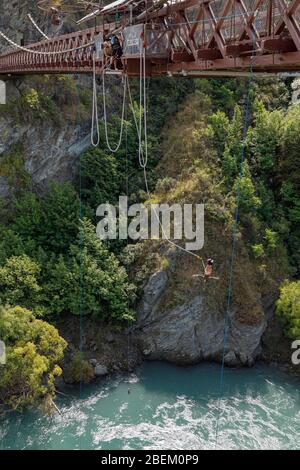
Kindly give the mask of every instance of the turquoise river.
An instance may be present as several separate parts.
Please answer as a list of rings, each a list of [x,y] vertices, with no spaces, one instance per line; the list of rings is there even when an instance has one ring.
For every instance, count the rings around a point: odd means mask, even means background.
[[[182,368],[167,364],[154,362],[145,364],[142,368],[128,377],[121,376],[103,380],[85,387],[81,391],[74,389],[68,390],[69,396],[57,399],[60,413],[50,417],[44,416],[38,412],[10,413],[0,420],[0,449],[174,449],[183,450],[224,448],[229,449],[300,449],[300,381],[273,368],[262,365],[249,369],[225,370],[224,395],[219,400],[220,366],[206,364],[192,367]],[[218,420],[219,430],[216,439],[216,425]]]

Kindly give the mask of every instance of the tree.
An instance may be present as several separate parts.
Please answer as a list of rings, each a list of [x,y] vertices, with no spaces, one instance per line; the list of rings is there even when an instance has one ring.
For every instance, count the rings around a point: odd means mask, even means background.
[[[98,238],[94,226],[85,218],[80,227],[77,242],[70,247],[70,257],[65,261],[61,256],[57,263],[49,269],[49,281],[45,287],[47,302],[47,311],[57,314],[68,312],[79,315],[81,311],[85,315],[91,315],[110,321],[133,319],[134,315],[131,305],[134,298],[134,286],[129,282],[125,268],[121,266],[115,255],[108,250],[103,241]]]
[[[284,121],[284,131],[281,144],[282,159],[278,178],[282,181],[281,191],[283,208],[287,219],[290,224],[290,230],[287,242],[291,256],[291,262],[299,274],[300,270],[300,182],[300,175],[299,168],[300,160],[299,156],[300,136],[300,117],[299,115],[300,105],[294,105],[289,108]]]
[[[209,119],[209,127],[212,132],[212,142],[215,149],[216,147],[218,158],[222,158],[225,150],[225,146],[227,141],[229,122],[229,120],[225,113],[221,111],[218,111],[212,115]]]
[[[254,104],[254,110],[255,125],[250,134],[250,143],[254,161],[252,162],[256,173],[261,174],[270,182],[270,176],[274,178],[274,172],[280,156],[280,146],[283,128],[282,124],[284,120],[284,111],[280,110],[269,112],[266,110],[262,102],[256,101]]]
[[[19,235],[12,230],[4,226],[0,225],[0,265],[4,264],[7,258],[9,258],[12,256],[16,256],[24,254],[25,250],[25,244]]]
[[[245,212],[252,212],[256,210],[261,206],[261,200],[257,197],[254,185],[252,180],[248,163],[245,160],[244,164],[244,170],[242,176],[237,177],[234,187],[235,191],[238,192],[239,196],[240,209]]]
[[[55,387],[54,383],[55,377],[61,375],[61,369],[58,364],[62,357],[67,344],[54,327],[43,321],[35,318],[32,312],[21,307],[17,306],[12,308],[0,308],[0,336],[6,345],[6,364],[1,366],[0,381],[0,401],[5,405],[18,409],[39,404],[48,398],[53,398],[55,394]]]
[[[63,256],[59,254],[59,257],[53,256],[45,265],[44,295],[45,303],[46,315],[52,316],[56,316],[69,311],[70,283],[70,273],[69,268]]]
[[[283,325],[287,336],[292,339],[300,339],[300,281],[292,282],[286,281],[282,286],[280,290],[280,296],[277,302],[277,314],[281,321]]]
[[[222,165],[223,174],[225,178],[227,189],[231,189],[233,183],[235,179],[238,175],[239,171],[243,145],[242,138],[243,138],[242,133],[243,126],[242,121],[242,115],[239,106],[235,106],[234,115],[228,127],[227,140],[226,138],[225,148],[223,156]]]
[[[6,260],[5,264],[0,269],[0,301],[3,305],[7,304],[12,306],[19,305],[36,310],[36,311],[40,309],[41,294],[41,288],[38,282],[38,280],[40,273],[40,266],[26,255],[22,255],[20,256],[13,256]]]
[[[58,253],[67,252],[71,243],[76,239],[78,228],[78,222],[80,214],[80,202],[77,194],[73,186],[69,183],[60,184],[55,182],[50,185],[50,189],[40,198],[33,193],[26,193],[20,197],[15,203],[15,210],[16,212],[15,221],[12,227],[13,231],[19,235],[23,241],[30,245],[33,254],[39,245],[46,251]]]
[[[282,136],[281,145],[282,155],[281,170],[283,178],[293,184],[295,190],[299,195],[300,189],[300,171],[299,173],[300,159],[299,151],[300,143],[300,104],[295,106],[291,106],[286,114],[284,121],[284,131]]]
[[[15,202],[15,221],[12,226],[13,231],[19,235],[23,241],[34,240],[38,242],[41,233],[42,225],[42,212],[41,205],[40,201],[35,194],[30,192],[27,192],[19,196],[19,197]]]
[[[83,182],[83,188],[82,193],[86,201],[91,207],[95,216],[96,209],[100,204],[108,202],[111,203],[116,203],[119,193],[120,177],[117,160],[114,156],[99,148],[89,150],[82,155],[81,160],[81,178]]]
[[[78,231],[78,222],[80,214],[80,203],[79,198],[73,186],[69,183],[60,184],[62,183],[53,182],[50,187],[50,190],[46,193],[42,199],[41,204],[42,211],[41,232],[39,239],[39,244],[44,248],[56,253],[63,253],[68,251],[70,245],[76,239]]]

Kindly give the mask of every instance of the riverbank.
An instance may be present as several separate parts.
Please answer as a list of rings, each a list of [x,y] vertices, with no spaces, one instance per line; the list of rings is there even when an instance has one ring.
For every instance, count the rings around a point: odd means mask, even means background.
[[[91,368],[90,380],[94,380],[101,376],[111,375],[122,372],[134,372],[143,362],[148,360],[139,337],[139,331],[132,328],[122,328],[115,325],[108,325],[96,320],[84,318],[80,327],[80,319],[72,316],[57,324],[60,333],[68,343],[62,366],[64,375],[58,379],[57,385],[60,390],[64,382],[71,384],[76,382],[76,378],[70,376],[69,369],[73,359],[80,351],[80,340],[82,336],[82,349],[81,360],[85,361],[90,364]],[[290,340],[285,337],[282,327],[274,315],[269,314],[268,325],[262,337],[261,354],[256,361],[273,366],[294,376],[300,377],[300,367],[292,364],[291,357],[292,353]],[[174,361],[169,361],[176,365],[183,365]],[[186,366],[192,365],[192,362]]]

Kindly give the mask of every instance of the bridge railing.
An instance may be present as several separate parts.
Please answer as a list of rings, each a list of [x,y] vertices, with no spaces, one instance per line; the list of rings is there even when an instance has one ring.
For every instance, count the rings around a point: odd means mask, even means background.
[[[97,35],[102,32],[103,27],[98,27],[65,35],[36,43],[25,48],[30,50],[22,50],[14,49],[1,56],[0,66],[2,71],[17,72],[21,69],[27,72],[33,72],[36,70],[46,69],[51,71],[51,69],[56,70],[80,67],[87,67],[89,70],[92,66],[93,53],[94,49],[93,43]]]

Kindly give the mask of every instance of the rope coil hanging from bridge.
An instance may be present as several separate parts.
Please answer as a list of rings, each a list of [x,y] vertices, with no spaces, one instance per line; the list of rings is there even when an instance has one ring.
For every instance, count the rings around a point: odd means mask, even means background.
[[[96,67],[95,50],[93,53],[93,87],[92,108],[92,114],[91,135],[91,142],[92,146],[97,147],[99,146],[100,140],[99,124],[98,111],[97,95],[96,80]],[[96,126],[96,130],[97,138],[95,142],[94,138],[94,129]]]
[[[107,116],[106,99],[105,76],[105,67],[103,67],[102,74],[102,81],[103,103],[104,121],[105,133],[106,143],[108,148],[112,153],[116,153],[119,149],[121,145],[123,135],[124,121],[125,112],[126,96],[126,85],[127,77],[126,73],[123,79],[123,99],[122,108],[121,121],[121,125],[118,143],[117,144],[115,148],[112,148],[112,147],[109,141],[108,131]]]

